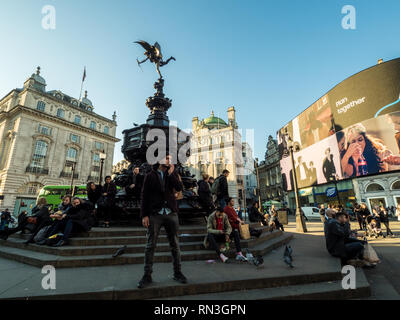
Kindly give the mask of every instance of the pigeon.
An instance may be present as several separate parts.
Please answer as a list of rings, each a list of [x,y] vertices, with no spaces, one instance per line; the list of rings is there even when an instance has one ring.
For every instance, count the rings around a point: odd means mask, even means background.
[[[293,259],[292,258],[292,253],[293,251],[291,247],[290,246],[286,246],[284,253],[284,261],[290,268],[294,268],[294,266],[292,264]]]
[[[263,265],[264,261],[262,256],[261,255],[258,255],[254,258],[253,262],[256,267],[259,267]]]
[[[120,248],[114,253],[112,257],[115,258],[125,253],[125,251],[127,248],[126,244],[125,246],[124,246]]]

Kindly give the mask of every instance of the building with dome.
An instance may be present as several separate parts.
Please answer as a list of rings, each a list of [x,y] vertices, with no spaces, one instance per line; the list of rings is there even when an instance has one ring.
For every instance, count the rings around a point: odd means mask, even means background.
[[[254,166],[253,151],[248,143],[243,143],[241,134],[236,121],[236,112],[234,107],[230,107],[227,112],[228,117],[227,121],[215,116],[213,111],[209,117],[202,120],[195,116],[192,121],[192,132],[190,152],[190,157],[187,164],[197,179],[201,179],[202,173],[206,173],[215,178],[221,174],[224,169],[229,170],[228,184],[230,196],[235,199],[236,205],[245,206],[245,201],[243,196],[245,193],[247,201],[253,200],[254,189],[256,186],[256,180],[254,170]]]
[[[100,174],[100,155],[104,150],[105,157],[102,176],[111,174],[115,142],[120,141],[115,137],[117,125],[115,111],[110,120],[94,112],[94,105],[88,98],[87,91],[82,99],[77,99],[66,94],[59,90],[46,91],[46,81],[40,74],[40,66],[36,72],[25,81],[23,88],[11,90],[7,95],[0,100],[0,210],[6,208],[13,209],[16,214],[23,210],[28,210],[35,201],[39,190],[46,185],[70,185],[73,173],[75,185],[84,184],[89,181],[98,182]]]

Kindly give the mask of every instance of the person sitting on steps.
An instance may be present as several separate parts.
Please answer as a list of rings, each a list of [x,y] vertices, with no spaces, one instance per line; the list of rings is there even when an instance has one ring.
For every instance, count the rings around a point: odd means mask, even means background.
[[[218,256],[224,264],[229,260],[221,251],[219,245],[221,243],[226,243],[226,249],[229,249],[230,238],[233,237],[235,243],[236,249],[236,260],[241,261],[248,261],[243,255],[241,251],[240,238],[239,232],[237,230],[233,230],[227,214],[225,214],[223,209],[220,206],[217,210],[208,217],[207,230],[207,235],[204,241],[205,248],[210,247],[215,250]]]

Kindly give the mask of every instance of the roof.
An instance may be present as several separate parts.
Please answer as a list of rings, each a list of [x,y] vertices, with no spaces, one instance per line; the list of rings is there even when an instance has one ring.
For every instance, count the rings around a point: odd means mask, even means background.
[[[214,126],[221,127],[226,127],[228,126],[226,122],[222,119],[214,116],[214,113],[212,112],[210,117],[204,119],[204,124],[205,126],[214,127]]]

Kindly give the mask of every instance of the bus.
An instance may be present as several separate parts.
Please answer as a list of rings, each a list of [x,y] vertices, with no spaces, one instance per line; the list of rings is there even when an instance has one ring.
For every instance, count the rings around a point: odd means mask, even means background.
[[[56,209],[62,201],[62,198],[66,195],[70,194],[71,188],[70,186],[61,185],[55,186],[48,185],[42,188],[39,192],[37,199],[41,198],[45,198],[51,209]],[[74,186],[74,197],[82,198],[83,199],[87,199],[87,194],[86,185]]]

